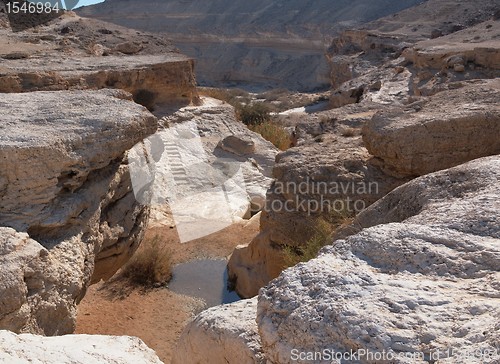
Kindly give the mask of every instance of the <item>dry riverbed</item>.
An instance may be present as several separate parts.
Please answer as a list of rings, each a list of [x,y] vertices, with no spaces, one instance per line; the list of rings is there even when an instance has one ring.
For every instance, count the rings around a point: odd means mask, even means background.
[[[194,315],[204,309],[204,304],[203,300],[177,294],[166,288],[160,288],[145,291],[137,288],[133,288],[121,281],[111,281],[99,283],[90,287],[85,297],[78,307],[78,315],[76,333],[86,334],[130,335],[139,337],[150,347],[156,351],[161,360],[166,363],[170,363],[175,344],[185,326]],[[235,224],[225,229],[206,237],[191,242],[180,244],[175,228],[167,226],[150,227],[147,233],[146,239],[158,235],[171,251],[174,264],[181,263],[197,259],[217,259],[226,258],[237,245],[247,243],[259,232],[258,219],[248,224]]]

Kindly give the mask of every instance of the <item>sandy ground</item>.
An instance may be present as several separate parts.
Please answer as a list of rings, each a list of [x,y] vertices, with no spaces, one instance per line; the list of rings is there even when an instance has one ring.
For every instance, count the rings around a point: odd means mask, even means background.
[[[162,288],[146,291],[130,287],[122,282],[111,280],[107,282],[101,282],[90,287],[85,297],[78,307],[78,313],[76,333],[83,334],[129,335],[139,337],[150,347],[155,350],[162,361],[170,363],[175,344],[182,330],[193,316],[202,310],[204,305],[203,301],[171,292],[166,288]],[[211,258],[221,258],[229,256],[236,245],[249,242],[259,232],[258,219],[254,219],[249,224],[235,224],[225,229],[206,237],[183,244],[179,242],[175,228],[167,226],[150,227],[147,232],[146,239],[158,235],[171,250],[174,263],[180,263],[196,259]]]

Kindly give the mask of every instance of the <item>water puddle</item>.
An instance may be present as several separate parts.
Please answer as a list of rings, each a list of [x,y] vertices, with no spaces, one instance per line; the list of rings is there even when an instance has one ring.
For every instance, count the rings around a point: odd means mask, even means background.
[[[173,269],[173,276],[168,286],[171,291],[181,294],[203,299],[206,303],[206,308],[212,307],[217,305],[234,302],[242,299],[233,291],[229,291],[227,288],[228,275],[227,270],[227,260],[217,260],[205,259],[203,260],[196,260],[176,265]]]

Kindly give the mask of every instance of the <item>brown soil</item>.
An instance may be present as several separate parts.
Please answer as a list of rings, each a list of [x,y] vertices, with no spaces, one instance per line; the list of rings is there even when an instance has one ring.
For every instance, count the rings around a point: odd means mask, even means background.
[[[175,343],[179,337],[182,330],[193,316],[202,310],[204,305],[203,301],[174,293],[165,288],[146,290],[132,287],[124,281],[113,278],[106,282],[101,282],[90,287],[85,297],[78,307],[76,334],[87,334],[127,335],[140,337],[149,347],[155,350],[162,361],[170,363]],[[258,220],[247,225],[241,224],[235,224],[225,229],[206,237],[187,243],[181,244],[177,236],[176,230],[168,227],[151,227],[146,234],[146,239],[158,235],[165,243],[172,252],[172,259],[174,263],[184,262],[196,259],[227,257],[233,250],[236,245],[247,243],[259,232]]]

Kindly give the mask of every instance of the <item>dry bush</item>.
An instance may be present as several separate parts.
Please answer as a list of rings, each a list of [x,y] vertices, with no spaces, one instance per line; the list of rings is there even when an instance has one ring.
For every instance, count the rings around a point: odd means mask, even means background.
[[[153,287],[163,285],[169,282],[172,276],[172,266],[171,251],[165,247],[164,243],[158,235],[150,239],[144,240],[140,247],[125,266],[121,269],[121,276],[127,279],[133,284],[145,287]]]
[[[238,119],[248,126],[251,125],[256,125],[261,124],[270,120],[271,116],[269,107],[262,103],[259,102],[245,105],[244,105],[236,109]]]
[[[291,139],[289,134],[284,127],[274,122],[270,121],[267,121],[262,123],[254,125],[247,126],[253,131],[260,134],[265,139],[269,141],[279,149],[281,150],[285,150],[291,147]]]

